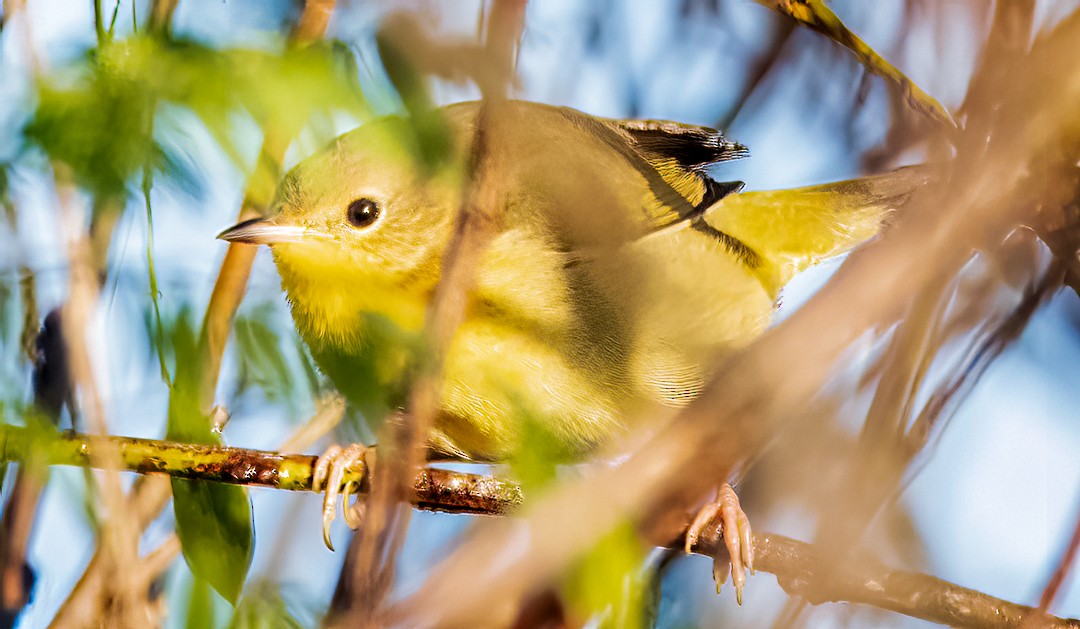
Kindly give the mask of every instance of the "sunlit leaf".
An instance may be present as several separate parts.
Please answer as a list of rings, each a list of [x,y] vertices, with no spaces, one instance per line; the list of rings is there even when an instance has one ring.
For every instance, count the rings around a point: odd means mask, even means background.
[[[377,38],[379,53],[385,70],[409,114],[406,121],[418,163],[428,171],[434,171],[449,160],[453,150],[448,125],[441,112],[436,109],[428,93],[423,75],[416,66],[408,53],[393,36],[381,32]]]
[[[167,173],[166,166],[173,163],[154,136],[153,119],[161,104],[178,105],[192,110],[230,156],[239,161],[241,155],[230,139],[236,113],[245,112],[262,125],[270,124],[286,139],[294,136],[316,113],[328,114],[336,110],[361,114],[364,108],[350,55],[341,46],[318,44],[302,48],[284,48],[280,53],[234,49],[218,50],[195,43],[147,36],[137,36],[107,43],[72,67],[64,68],[42,80],[38,88],[38,104],[24,135],[53,159],[68,165],[79,184],[102,196],[117,196],[147,163]],[[277,180],[267,182],[263,196],[269,196]]]
[[[154,232],[153,213],[151,201],[152,173],[149,168],[143,168],[142,189],[146,209],[147,227],[147,241],[146,252],[148,271],[149,290],[154,314],[154,322],[152,336],[156,352],[159,358],[159,366],[162,378],[167,384],[171,378],[165,360],[165,339],[160,307],[160,295],[154,258]]]
[[[513,477],[522,487],[526,495],[535,497],[556,479],[556,468],[558,463],[569,458],[566,449],[549,427],[549,423],[528,410],[523,404],[517,404],[514,413],[521,419],[521,433],[518,439],[519,447],[515,449],[510,461],[510,468]]]

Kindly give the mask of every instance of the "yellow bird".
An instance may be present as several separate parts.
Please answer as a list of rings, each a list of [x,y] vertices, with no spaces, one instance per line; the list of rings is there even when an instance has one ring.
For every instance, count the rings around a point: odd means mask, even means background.
[[[742,183],[717,183],[705,171],[712,164],[744,156],[747,150],[712,129],[670,122],[601,119],[571,109],[514,101],[501,108],[489,142],[505,202],[495,236],[478,266],[464,321],[447,347],[441,380],[439,413],[431,443],[436,451],[479,460],[504,460],[521,446],[525,417],[535,417],[570,457],[581,457],[641,421],[658,421],[698,395],[719,358],[752,340],[768,326],[782,286],[802,269],[847,250],[876,234],[886,213],[899,205],[924,177],[915,168],[853,181],[791,190],[741,193]],[[426,313],[462,203],[479,104],[464,103],[440,109],[449,136],[450,158],[426,167],[413,125],[398,117],[381,118],[346,134],[290,172],[280,186],[273,217],[243,222],[219,235],[227,241],[270,245],[298,330],[321,369],[367,418],[377,420],[403,404],[410,369],[414,366]],[[753,561],[746,548],[732,547],[736,584],[741,587],[741,559]],[[736,525],[748,537],[744,516]]]

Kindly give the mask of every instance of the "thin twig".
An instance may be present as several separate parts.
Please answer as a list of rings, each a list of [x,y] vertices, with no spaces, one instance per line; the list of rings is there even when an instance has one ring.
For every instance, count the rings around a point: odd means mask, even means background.
[[[947,109],[881,56],[846,26],[825,4],[823,0],[757,0],[757,2],[793,19],[800,24],[825,36],[851,51],[862,65],[875,74],[884,78],[891,85],[900,90],[910,104],[918,111],[936,121],[945,123],[952,127],[957,126]]]
[[[55,164],[57,191],[62,222],[73,227],[69,239],[70,277],[69,297],[62,310],[62,331],[71,379],[79,396],[81,413],[91,431],[101,435],[108,434],[108,425],[104,403],[92,362],[93,348],[90,342],[91,324],[98,305],[100,289],[99,267],[94,263],[92,238],[82,232],[74,207],[75,193],[65,168]],[[103,554],[104,564],[116,573],[109,583],[109,591],[115,604],[102,617],[121,624],[129,623],[144,615],[145,591],[140,592],[130,574],[117,568],[132,564],[137,558],[138,537],[130,513],[130,505],[119,480],[119,456],[112,448],[102,447],[92,454],[95,466],[105,471],[102,477],[92,476],[105,507],[98,544]],[[104,214],[117,212],[116,208],[103,208]]]

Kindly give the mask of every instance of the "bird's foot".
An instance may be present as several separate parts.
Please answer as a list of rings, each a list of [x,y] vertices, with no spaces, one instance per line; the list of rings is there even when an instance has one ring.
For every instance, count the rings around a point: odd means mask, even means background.
[[[751,526],[747,517],[741,508],[739,500],[731,486],[725,483],[720,488],[715,499],[701,509],[688,528],[685,539],[685,550],[688,554],[693,551],[704,533],[712,526],[718,526],[727,550],[727,557],[720,554],[714,556],[713,575],[718,594],[722,585],[726,583],[729,570],[735,588],[737,600],[741,606],[747,568],[752,575],[754,571],[753,561],[754,557]]]
[[[336,516],[337,499],[340,494],[342,500],[342,514],[348,526],[353,529],[359,528],[363,515],[364,504],[360,498],[351,505],[348,498],[360,489],[360,484],[369,471],[374,460],[375,450],[361,444],[352,444],[344,448],[337,445],[330,446],[317,460],[312,481],[312,490],[318,492],[324,492],[322,512],[322,530],[324,542],[330,550],[334,550],[330,537],[330,527]],[[347,474],[351,477],[346,483],[345,479]]]

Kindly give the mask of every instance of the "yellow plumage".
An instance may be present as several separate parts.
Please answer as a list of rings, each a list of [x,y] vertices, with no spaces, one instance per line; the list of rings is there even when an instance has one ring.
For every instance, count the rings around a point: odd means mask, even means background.
[[[475,458],[503,458],[518,445],[524,415],[541,418],[551,435],[571,453],[586,451],[641,419],[684,404],[697,395],[719,357],[751,340],[767,327],[780,289],[796,272],[825,257],[839,254],[876,233],[885,213],[903,199],[920,178],[916,171],[797,190],[739,193],[740,185],[718,184],[704,173],[711,163],[743,156],[746,150],[708,129],[666,122],[604,120],[571,110],[523,102],[510,104],[500,122],[493,156],[507,197],[498,232],[479,265],[465,320],[447,349],[434,445]],[[401,403],[427,309],[459,207],[478,105],[469,103],[443,109],[455,150],[449,162],[426,176],[417,161],[414,136],[406,122],[390,117],[363,126],[297,167],[281,185],[279,214],[265,221],[243,224],[223,234],[226,239],[271,244],[298,329],[319,365],[350,400],[373,418]]]

